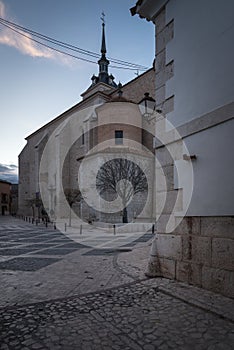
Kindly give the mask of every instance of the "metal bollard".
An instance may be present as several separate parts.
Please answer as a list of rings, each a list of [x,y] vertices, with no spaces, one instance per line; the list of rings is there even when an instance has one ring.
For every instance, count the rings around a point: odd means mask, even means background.
[[[54,222],[54,230],[56,230],[56,222]]]
[[[153,223],[152,228],[152,234],[156,233],[155,232],[155,225]]]
[[[114,235],[116,235],[116,225],[114,223],[113,226]]]
[[[38,224],[38,220],[36,220],[36,227]]]
[[[82,235],[82,223],[80,226],[80,235]]]

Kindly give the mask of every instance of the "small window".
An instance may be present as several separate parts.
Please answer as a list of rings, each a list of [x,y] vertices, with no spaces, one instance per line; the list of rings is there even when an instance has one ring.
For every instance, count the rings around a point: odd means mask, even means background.
[[[123,144],[123,131],[121,130],[115,130],[115,144]]]

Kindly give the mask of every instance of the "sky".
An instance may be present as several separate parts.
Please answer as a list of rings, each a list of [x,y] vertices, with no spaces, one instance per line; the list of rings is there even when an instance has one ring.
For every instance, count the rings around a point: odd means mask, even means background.
[[[0,123],[1,127],[0,148],[0,178],[4,178],[4,166],[10,174],[16,174],[17,168],[13,166],[18,164],[18,156],[26,143],[25,138],[40,127],[54,118],[81,100],[80,94],[86,90],[91,82],[91,76],[98,73],[98,65],[68,57],[44,47],[14,32],[0,24]],[[49,0],[45,1],[37,0],[0,0],[0,17],[45,35],[90,51],[100,53],[101,39],[101,13],[105,11],[107,56],[151,67],[154,57],[154,27],[152,23],[135,16],[131,16],[129,9],[135,5],[136,0],[121,0],[117,1],[105,0],[92,1],[70,0],[65,1]],[[115,81],[123,84],[136,77],[137,71],[109,68],[109,72],[115,76]]]

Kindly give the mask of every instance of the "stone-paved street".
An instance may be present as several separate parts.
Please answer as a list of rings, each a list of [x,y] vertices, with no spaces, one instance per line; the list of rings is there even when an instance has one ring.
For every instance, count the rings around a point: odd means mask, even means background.
[[[46,229],[44,225],[36,226],[31,224],[14,218],[0,217],[0,274],[1,278],[0,289],[0,306],[17,305],[73,295],[79,293],[101,290],[137,280],[144,277],[144,266],[146,265],[150,247],[149,245],[152,238],[152,234],[146,234],[144,237],[147,242],[131,242],[131,247],[122,247],[122,254],[119,254],[119,249],[97,249],[75,242],[51,226]],[[123,270],[119,264],[119,258],[128,260],[129,253],[133,254],[132,259],[135,265]],[[137,256],[134,255],[137,250]]]
[[[207,350],[234,349],[234,304],[233,300],[184,284],[164,279],[145,279],[144,272],[152,238],[149,234],[145,239],[132,244],[131,250],[99,250],[77,244],[51,228],[38,227],[13,218],[3,219],[0,223],[1,236],[0,243],[0,349],[76,349],[149,349],[202,349]]]
[[[52,301],[44,302],[21,307],[2,310],[1,321],[3,328],[1,332],[2,342],[1,349],[95,349],[143,349],[147,350],[154,349],[233,349],[234,339],[234,326],[232,322],[217,316],[164,293],[152,281],[148,281],[120,287],[102,292],[89,294]]]

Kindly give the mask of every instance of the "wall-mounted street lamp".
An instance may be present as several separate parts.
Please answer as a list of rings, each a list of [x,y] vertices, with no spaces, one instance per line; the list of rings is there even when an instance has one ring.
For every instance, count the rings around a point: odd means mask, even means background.
[[[156,109],[156,102],[154,98],[150,96],[150,95],[147,91],[144,95],[144,97],[139,103],[143,115],[146,119],[149,122],[155,118],[155,112],[159,113],[160,115],[162,112],[162,110],[158,109]]]
[[[155,101],[150,95],[147,91],[144,95],[144,97],[139,103],[140,106],[143,113],[142,112],[143,116],[147,119],[147,121],[151,120],[152,117],[154,113],[155,109]]]

